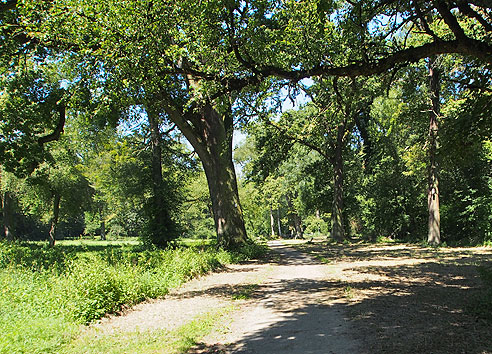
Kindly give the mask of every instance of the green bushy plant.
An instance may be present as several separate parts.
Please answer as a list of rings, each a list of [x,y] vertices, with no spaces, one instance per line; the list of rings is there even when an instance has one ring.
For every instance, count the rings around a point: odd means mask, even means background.
[[[12,244],[0,243],[0,316],[0,330],[2,334],[0,341],[0,352],[17,353],[52,352],[72,338],[77,333],[77,326],[100,318],[106,314],[119,311],[123,306],[130,306],[149,298],[157,298],[166,294],[173,288],[193,277],[210,271],[227,263],[237,262],[261,255],[266,250],[265,246],[251,244],[236,252],[217,250],[214,246],[188,247],[180,247],[165,250],[153,249],[145,249],[140,246],[78,246],[74,245],[49,248],[35,244]]]

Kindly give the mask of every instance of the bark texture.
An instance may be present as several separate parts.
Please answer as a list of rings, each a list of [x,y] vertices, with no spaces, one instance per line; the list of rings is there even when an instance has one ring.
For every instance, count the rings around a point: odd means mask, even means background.
[[[272,237],[275,236],[275,220],[274,218],[272,206],[270,206],[270,223],[271,235]]]
[[[161,247],[166,247],[168,243],[173,237],[172,222],[165,200],[163,189],[162,162],[162,139],[160,131],[159,117],[158,113],[147,107],[147,114],[150,127],[151,138],[152,170],[152,195],[150,215],[151,222],[150,227],[150,236],[152,243]]]
[[[428,236],[427,241],[431,244],[441,244],[440,227],[439,185],[438,166],[436,157],[438,146],[438,119],[440,112],[440,77],[438,69],[436,65],[435,57],[429,58],[429,81],[431,100],[431,108],[429,112],[429,162],[428,185]]]
[[[221,246],[231,249],[236,248],[246,243],[247,239],[242,210],[240,204],[236,176],[232,158],[232,136],[233,132],[232,121],[232,117],[225,117],[226,122],[211,105],[206,105],[202,111],[203,119],[203,136],[209,138],[205,141],[207,153],[201,158],[207,178],[214,214],[214,218],[218,242]],[[226,123],[230,120],[230,125]]]
[[[338,242],[342,242],[346,238],[343,220],[343,183],[344,179],[343,162],[343,150],[344,144],[345,124],[341,123],[338,127],[337,134],[337,142],[334,151],[334,155],[332,159],[333,170],[334,174],[332,214],[331,215],[331,237]]]
[[[242,209],[240,204],[235,170],[232,159],[233,118],[230,108],[223,113],[219,113],[210,103],[204,103],[201,107],[197,107],[194,111],[182,112],[175,106],[167,105],[166,110],[170,117],[194,148],[202,163],[207,179],[211,200],[218,245],[229,249],[237,248],[247,243],[247,238]]]

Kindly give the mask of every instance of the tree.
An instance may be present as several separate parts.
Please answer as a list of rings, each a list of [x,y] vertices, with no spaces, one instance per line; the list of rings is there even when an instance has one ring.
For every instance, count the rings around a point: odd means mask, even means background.
[[[246,234],[238,195],[236,178],[232,162],[232,140],[233,124],[232,107],[233,97],[227,94],[211,97],[202,93],[207,84],[202,78],[191,73],[183,74],[189,60],[183,56],[184,52],[178,49],[181,42],[189,40],[194,34],[196,22],[190,23],[190,18],[203,17],[193,9],[178,8],[164,2],[155,3],[117,4],[94,2],[85,2],[79,11],[66,13],[66,7],[75,5],[69,1],[65,4],[52,4],[44,9],[48,21],[41,23],[27,13],[40,7],[33,3],[25,4],[20,11],[25,15],[24,20],[37,28],[48,36],[50,44],[82,53],[81,60],[87,57],[96,65],[77,66],[91,70],[100,70],[105,89],[112,90],[123,87],[135,103],[151,100],[157,103],[151,108],[160,114],[164,114],[177,125],[199,155],[206,173],[212,200],[212,205],[219,244],[225,247],[234,248],[246,242]],[[215,25],[220,20],[215,13],[208,13],[207,21],[203,26]],[[51,42],[60,32],[66,40],[61,44]],[[126,30],[122,31],[114,27],[114,23],[125,24]],[[182,30],[175,29],[174,23],[183,23]],[[177,69],[173,73],[165,70],[171,66]],[[85,40],[85,34],[93,37],[89,42]],[[182,38],[185,32],[189,38]],[[81,35],[80,28],[86,33]],[[140,15],[134,16],[136,10]]]
[[[377,90],[376,84],[368,90],[367,85],[365,87],[354,79],[347,80],[335,78],[326,80],[321,79],[308,89],[314,103],[298,111],[286,112],[278,122],[270,121],[269,123],[288,139],[295,143],[303,145],[312,150],[317,152],[325,159],[330,162],[333,173],[333,200],[331,214],[331,236],[338,241],[343,241],[346,237],[343,212],[344,196],[343,190],[344,182],[344,164],[343,153],[352,136],[355,125],[363,120],[364,116],[368,116],[368,109],[374,94],[370,90]]]
[[[157,99],[162,109],[184,134],[200,156],[208,179],[219,243],[227,247],[235,247],[245,242],[246,236],[231,157],[232,152],[233,108],[245,89],[256,86],[257,91],[270,90],[276,78],[296,83],[303,78],[319,76],[353,77],[381,73],[398,66],[437,54],[454,53],[473,56],[490,63],[491,52],[490,34],[492,30],[488,4],[477,0],[473,5],[465,2],[419,1],[404,4],[398,1],[323,2],[271,1],[225,2],[220,1],[198,2],[188,0],[178,3],[141,1],[129,4],[125,3],[65,0],[59,2],[5,1],[0,8],[5,22],[16,26],[5,28],[4,38],[14,39],[27,47],[54,48],[72,58],[78,69],[95,77],[96,84],[112,91],[119,92],[116,88],[132,89],[135,101],[141,99],[137,93]],[[425,40],[413,47],[407,39],[422,28]],[[346,59],[340,60],[340,48]],[[435,23],[443,23],[442,28],[437,28]]]
[[[77,144],[83,157],[83,171],[92,186],[95,207],[92,211],[101,229],[107,229],[110,234],[140,236],[147,243],[165,247],[180,234],[179,217],[179,206],[184,198],[182,182],[188,174],[188,160],[179,143],[169,136],[164,137],[161,124],[158,128],[160,152],[156,158],[151,127],[144,123],[138,123],[139,130],[133,131],[122,131],[109,127],[96,130],[93,145],[86,147],[88,136],[79,136]],[[135,115],[142,119],[143,110],[136,110]],[[84,123],[72,128],[83,131]],[[84,129],[90,131],[90,125]],[[156,215],[163,217],[157,220]],[[159,174],[157,181],[155,174]]]
[[[438,118],[440,114],[440,81],[439,68],[437,67],[435,58],[430,58],[428,63],[429,69],[429,90],[431,97],[431,106],[429,112],[429,158],[428,189],[427,193],[429,218],[428,219],[428,236],[427,241],[431,244],[438,244],[441,242],[440,235],[440,221],[439,198],[439,187],[438,170],[436,156],[438,145]]]

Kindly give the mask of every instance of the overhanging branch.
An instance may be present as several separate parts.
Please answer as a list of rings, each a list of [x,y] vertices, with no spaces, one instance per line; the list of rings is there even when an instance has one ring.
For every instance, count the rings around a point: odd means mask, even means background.
[[[59,140],[60,137],[64,130],[64,127],[66,119],[66,109],[65,105],[62,104],[58,106],[59,119],[58,123],[53,132],[47,135],[39,137],[38,140],[38,144],[42,147],[47,143],[53,141]]]

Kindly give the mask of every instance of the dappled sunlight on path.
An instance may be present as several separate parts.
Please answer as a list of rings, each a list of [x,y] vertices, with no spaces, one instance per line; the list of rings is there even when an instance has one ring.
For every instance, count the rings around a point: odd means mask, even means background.
[[[325,240],[309,243],[296,241],[289,245],[284,241],[273,241],[269,243],[271,251],[267,259],[230,266],[191,281],[162,299],[140,304],[121,316],[112,316],[91,327],[89,335],[99,339],[114,335],[125,338],[132,333],[144,334],[177,330],[204,315],[222,309],[228,309],[214,320],[212,328],[193,338],[192,343],[200,342],[187,353],[259,353],[365,354],[380,353],[492,353],[492,331],[490,325],[468,311],[481,291],[481,282],[477,272],[477,264],[492,264],[492,249],[483,248],[463,249],[437,249],[406,245],[333,244]]]
[[[358,344],[350,335],[351,330],[342,305],[334,302],[330,295],[331,290],[340,286],[339,282],[326,280],[326,265],[314,260],[311,256],[301,253],[278,242],[274,242],[269,245],[277,256],[272,264],[273,270],[270,274],[255,290],[251,295],[251,300],[242,306],[231,320],[227,333],[206,338],[207,342],[211,344],[217,341],[230,344],[226,346],[228,351],[234,353],[358,353]]]

